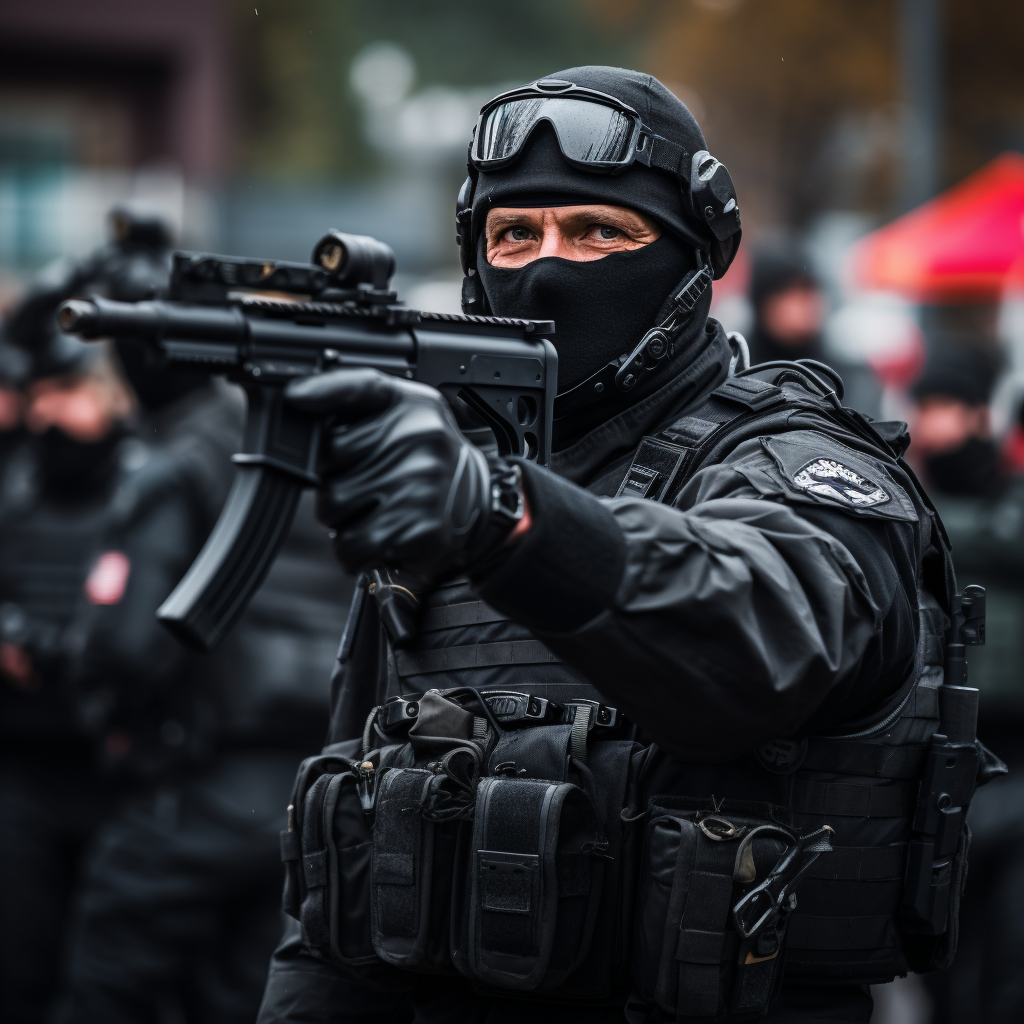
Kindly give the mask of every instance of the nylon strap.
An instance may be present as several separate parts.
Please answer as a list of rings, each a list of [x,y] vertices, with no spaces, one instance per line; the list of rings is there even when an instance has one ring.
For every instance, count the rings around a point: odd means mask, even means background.
[[[693,852],[691,865],[678,864],[674,886],[680,884],[680,867],[686,874],[686,894],[674,958],[678,963],[678,996],[677,1009],[680,1016],[714,1017],[719,1009],[721,965],[725,948],[728,919],[734,885],[732,876],[735,846],[728,843],[714,843],[706,839],[693,822],[686,821],[682,827],[693,832],[688,843],[683,837],[683,848],[689,847]]]
[[[891,746],[875,743],[840,740],[811,740],[801,768],[827,772],[902,780],[918,780],[922,776],[929,746],[925,744]]]
[[[826,950],[875,950],[894,947],[895,943],[891,917],[821,917],[801,916],[798,911],[791,918],[788,927],[787,945],[789,949]]]
[[[591,706],[583,704],[577,704],[570,737],[570,748],[572,757],[576,760],[586,764],[587,756],[587,744],[589,727],[592,710]]]
[[[894,818],[909,815],[916,803],[917,785],[910,783],[896,783],[879,786],[871,786],[837,783],[828,783],[795,779],[793,783],[792,806],[795,812],[827,816]]]
[[[889,846],[875,847],[833,847],[831,852],[821,854],[804,877],[827,881],[882,881],[903,879],[903,860],[906,846],[903,842]]]
[[[495,610],[481,600],[477,600],[425,609],[420,618],[419,631],[426,632],[507,621],[508,617]]]
[[[398,675],[403,678],[417,675],[477,668],[509,665],[560,664],[559,659],[538,640],[515,640],[487,644],[458,646],[418,652],[401,650],[395,651],[395,659]]]

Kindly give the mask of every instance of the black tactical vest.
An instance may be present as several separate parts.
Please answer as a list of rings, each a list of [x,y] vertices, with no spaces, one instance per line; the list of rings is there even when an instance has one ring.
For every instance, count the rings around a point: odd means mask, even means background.
[[[423,594],[416,635],[387,648],[387,687],[360,743],[337,744],[301,770],[282,853],[290,868],[285,908],[303,921],[310,942],[349,967],[385,963],[407,970],[462,973],[483,989],[575,1001],[629,998],[629,1019],[757,1019],[781,981],[784,942],[786,979],[820,983],[875,983],[941,963],[955,944],[955,914],[946,939],[923,944],[899,927],[908,840],[931,738],[937,729],[952,573],[940,523],[892,448],[863,420],[840,410],[795,374],[775,374],[776,383],[750,377],[730,378],[699,407],[640,444],[618,493],[668,503],[700,468],[721,461],[742,442],[757,436],[779,442],[779,458],[799,457],[785,450],[787,432],[815,429],[844,444],[854,468],[859,456],[883,461],[904,484],[911,503],[896,514],[926,521],[930,542],[919,577],[927,583],[918,595],[920,628],[914,672],[885,706],[836,735],[777,739],[729,765],[681,765],[650,744],[587,681],[520,626],[476,598],[465,580]],[[790,855],[804,857],[796,900],[786,894],[786,929],[755,928],[760,883]],[[534,800],[559,800],[535,787],[573,784],[593,798],[590,812],[540,812]],[[344,804],[346,771],[366,813],[376,799],[373,829],[349,809],[347,835],[329,820]],[[447,767],[436,735],[483,746],[461,769]],[[475,812],[459,788],[437,790],[430,773],[475,784]],[[362,901],[371,928],[363,942],[342,927]],[[962,885],[966,840],[962,838],[950,885],[955,897]],[[596,814],[595,841],[573,843],[573,831],[588,832],[586,813]],[[437,838],[457,820],[471,821],[457,837]],[[444,698],[458,705],[465,721],[445,710]],[[413,825],[406,811],[416,804],[425,809]],[[343,854],[365,848],[365,864]]]

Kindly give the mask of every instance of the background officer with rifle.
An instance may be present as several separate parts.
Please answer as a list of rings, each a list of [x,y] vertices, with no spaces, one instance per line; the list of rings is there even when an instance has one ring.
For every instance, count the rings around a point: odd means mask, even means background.
[[[741,238],[737,201],[727,169],[711,155],[690,112],[653,78],[616,68],[574,68],[497,97],[482,109],[457,210],[467,317],[449,322],[391,306],[383,274],[337,277],[360,246],[324,239],[307,269],[179,256],[177,302],[134,307],[75,304],[62,313],[66,329],[148,334],[170,360],[215,360],[248,384],[251,428],[233,498],[204,553],[160,613],[182,635],[213,641],[259,569],[241,567],[240,551],[263,557],[288,506],[285,481],[319,480],[319,511],[345,568],[363,574],[338,657],[329,745],[298,772],[282,844],[286,910],[297,920],[275,955],[260,1021],[754,1020],[869,1020],[868,984],[949,962],[966,859],[965,813],[976,783],[1002,768],[975,740],[976,692],[963,685],[963,645],[981,641],[983,596],[957,593],[942,527],[905,463],[906,430],[842,409],[842,381],[818,362],[746,365],[745,346],[708,317],[712,280],[727,270]],[[229,294],[262,276],[313,298],[291,306]],[[941,682],[947,652],[956,686]]]

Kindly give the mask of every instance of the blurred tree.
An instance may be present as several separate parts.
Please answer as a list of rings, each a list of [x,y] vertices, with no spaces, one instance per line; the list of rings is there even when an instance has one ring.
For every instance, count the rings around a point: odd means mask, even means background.
[[[240,164],[247,169],[278,174],[324,175],[368,171],[374,164],[359,127],[359,112],[347,80],[352,59],[367,44],[383,40],[406,48],[417,66],[417,85],[486,85],[523,80],[578,63],[629,63],[640,38],[641,24],[626,32],[608,19],[596,18],[582,0],[508,0],[501,4],[482,4],[468,0],[377,0],[373,3],[344,0],[227,0],[234,23],[242,109]]]
[[[737,0],[590,0],[603,17],[627,24],[645,23],[649,41],[644,57],[646,69],[660,77],[696,109],[714,153],[726,161],[735,177],[748,223],[802,223],[821,208],[839,205],[877,207],[888,201],[898,140],[895,126],[896,44],[893,0],[775,0],[771,3]]]
[[[945,6],[946,160],[944,179],[947,184],[960,179],[1005,149],[1024,151],[1024,5],[1018,0],[946,0]]]
[[[898,178],[904,143],[900,92],[898,0],[652,0],[589,0],[589,7],[607,24],[617,24],[647,38],[640,65],[667,81],[693,107],[715,153],[727,161],[736,179],[748,225],[804,224],[823,209],[854,209],[885,217],[896,212]],[[949,186],[1005,148],[1024,149],[1024,5],[1018,0],[942,0],[943,165],[937,177],[941,187]]]

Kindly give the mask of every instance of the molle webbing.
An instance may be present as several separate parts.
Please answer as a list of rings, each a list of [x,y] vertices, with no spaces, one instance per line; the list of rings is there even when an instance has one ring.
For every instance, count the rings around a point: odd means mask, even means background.
[[[852,783],[836,783],[807,779],[794,779],[791,806],[794,812],[812,815],[867,818],[897,818],[910,816],[915,805],[918,787],[916,783],[868,786]]]
[[[894,921],[892,915],[865,917],[813,917],[794,914],[790,922],[787,944],[790,950],[813,950],[828,951],[889,949],[895,946]]]
[[[560,659],[553,654],[539,640],[525,639],[417,651],[395,650],[395,664],[400,678],[419,675],[476,668],[516,665],[533,665],[559,663]]]
[[[419,621],[419,631],[423,633],[508,621],[508,617],[497,611],[481,600],[474,600],[432,607],[424,610]]]

